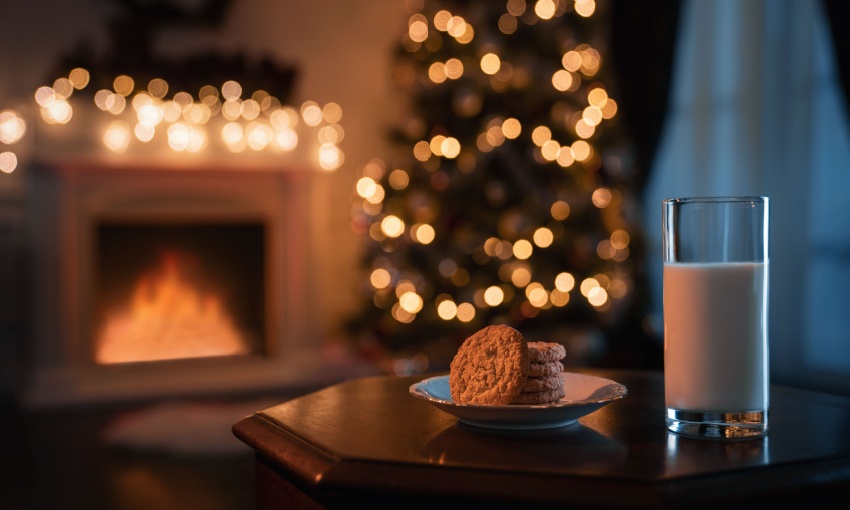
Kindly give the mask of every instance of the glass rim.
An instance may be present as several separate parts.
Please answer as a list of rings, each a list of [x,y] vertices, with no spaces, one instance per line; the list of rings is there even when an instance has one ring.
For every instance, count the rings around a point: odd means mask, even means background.
[[[762,202],[766,203],[769,201],[769,197],[765,196],[699,196],[695,197],[668,198],[661,201],[665,204],[672,204],[703,203],[733,203]]]

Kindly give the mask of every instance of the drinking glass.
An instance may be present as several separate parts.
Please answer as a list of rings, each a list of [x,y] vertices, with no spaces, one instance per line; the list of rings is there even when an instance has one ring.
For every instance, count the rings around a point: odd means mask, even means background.
[[[768,253],[769,201],[768,197],[694,197],[663,200],[663,293],[666,426],[670,431],[686,436],[715,439],[743,439],[763,437],[767,434],[769,399],[768,307],[769,261]]]

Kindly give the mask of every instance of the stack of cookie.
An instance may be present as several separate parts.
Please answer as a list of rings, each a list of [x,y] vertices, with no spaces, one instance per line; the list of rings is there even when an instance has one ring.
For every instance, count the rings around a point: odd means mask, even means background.
[[[563,345],[552,342],[527,342],[517,330],[505,325],[492,325],[479,330],[464,341],[451,363],[449,381],[452,400],[457,403],[485,405],[547,404],[559,401],[565,394],[560,374],[563,370],[562,359],[567,355]]]
[[[565,396],[563,385],[563,380],[560,375],[564,368],[562,362],[566,355],[566,351],[563,345],[553,342],[527,342],[529,362],[528,376],[521,392],[511,403],[516,404],[543,404],[556,402]]]

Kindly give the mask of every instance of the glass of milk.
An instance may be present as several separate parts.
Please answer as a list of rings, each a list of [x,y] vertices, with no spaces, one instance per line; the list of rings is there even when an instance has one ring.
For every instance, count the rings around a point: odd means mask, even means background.
[[[696,197],[663,200],[663,277],[664,367],[667,429],[681,435],[714,439],[745,439],[764,437],[768,432],[769,379],[768,338],[767,334],[769,262],[768,251],[769,201],[768,197]]]

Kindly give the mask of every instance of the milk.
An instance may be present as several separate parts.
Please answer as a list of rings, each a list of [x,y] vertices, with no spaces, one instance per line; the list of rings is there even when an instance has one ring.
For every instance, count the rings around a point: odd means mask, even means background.
[[[768,409],[769,375],[767,349],[767,263],[665,263],[663,273],[664,363],[666,402],[668,408],[693,411],[742,412]]]

